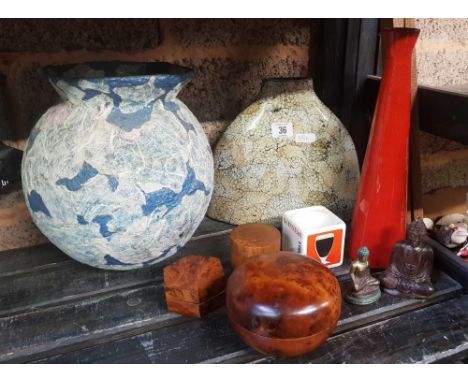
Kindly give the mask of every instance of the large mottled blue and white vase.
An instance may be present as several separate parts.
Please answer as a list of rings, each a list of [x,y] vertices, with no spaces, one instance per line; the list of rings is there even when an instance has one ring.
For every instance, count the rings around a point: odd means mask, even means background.
[[[40,119],[30,134],[22,164],[22,181],[27,204],[35,223],[51,242],[71,257],[85,264],[104,269],[127,270],[151,265],[169,257],[188,241],[202,220],[209,204],[213,188],[213,162],[211,149],[202,127],[186,106],[175,97],[192,76],[190,69],[163,63],[136,63],[112,62],[83,65],[53,67],[46,69],[53,85],[65,101],[49,109]]]

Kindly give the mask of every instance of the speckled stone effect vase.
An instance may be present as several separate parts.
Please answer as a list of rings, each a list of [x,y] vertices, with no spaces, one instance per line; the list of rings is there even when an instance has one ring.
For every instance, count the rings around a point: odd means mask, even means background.
[[[151,265],[172,255],[189,240],[205,214],[213,190],[213,161],[210,147],[202,127],[184,104],[175,97],[192,76],[192,72],[185,68],[163,63],[114,63],[53,67],[46,70],[56,90],[64,97],[65,101],[49,109],[36,124],[29,137],[22,164],[22,180],[26,202],[35,223],[50,241],[71,257],[86,264],[103,269],[127,270]]]
[[[215,186],[212,200],[207,213],[213,218],[234,224],[261,222],[279,225],[284,211],[314,205],[323,205],[347,222],[351,218],[359,177],[358,161],[353,143],[347,131],[339,120],[315,95],[312,79],[275,79],[264,82],[260,98],[241,113],[228,128],[215,148]]]

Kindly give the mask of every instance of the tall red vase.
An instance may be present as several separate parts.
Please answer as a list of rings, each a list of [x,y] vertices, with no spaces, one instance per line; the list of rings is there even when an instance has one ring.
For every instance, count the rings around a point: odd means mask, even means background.
[[[385,48],[384,69],[362,171],[359,189],[353,216],[348,254],[354,259],[360,246],[367,246],[370,251],[369,264],[371,268],[384,268],[388,266],[392,246],[398,241],[405,239],[407,202],[408,160],[408,152],[410,129],[411,103],[411,75],[412,53],[419,33],[419,29],[403,28],[384,29],[383,36],[383,44]]]

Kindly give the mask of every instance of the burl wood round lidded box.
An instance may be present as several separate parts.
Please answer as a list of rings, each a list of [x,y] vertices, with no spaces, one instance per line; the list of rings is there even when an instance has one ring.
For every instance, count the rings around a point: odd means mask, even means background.
[[[278,252],[271,254],[267,254],[249,259],[234,270],[228,281],[226,292],[226,310],[233,329],[250,346],[261,353],[282,356],[293,356],[312,351],[325,341],[334,329],[340,315],[341,303],[341,293],[339,284],[334,274],[324,266],[313,260],[304,256],[290,252]]]

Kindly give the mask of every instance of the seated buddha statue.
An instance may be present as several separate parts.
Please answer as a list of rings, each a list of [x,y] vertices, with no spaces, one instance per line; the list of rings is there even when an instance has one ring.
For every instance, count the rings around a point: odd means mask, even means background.
[[[359,305],[365,305],[370,304],[378,300],[381,296],[379,280],[371,276],[368,264],[369,251],[367,247],[361,247],[358,252],[357,260],[353,261],[350,267],[350,272],[351,284],[347,294],[346,293],[345,298],[348,302]]]
[[[397,296],[402,295],[414,298],[425,298],[431,295],[434,291],[431,281],[431,276],[433,264],[433,250],[422,240],[426,234],[426,228],[422,220],[418,220],[410,223],[407,230],[407,240],[397,242],[393,247],[389,266],[385,271],[381,279],[382,284],[386,293]]]

